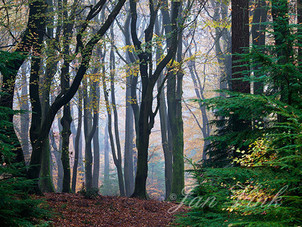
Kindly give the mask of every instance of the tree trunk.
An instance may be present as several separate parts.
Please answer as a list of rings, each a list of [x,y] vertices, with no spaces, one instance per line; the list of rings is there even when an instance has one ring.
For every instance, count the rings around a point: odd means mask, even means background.
[[[51,166],[50,161],[51,163],[51,156],[50,149],[49,138],[48,136],[43,144],[42,151],[41,171],[40,176],[40,183],[39,181],[41,191],[44,192],[54,192],[54,187],[52,181]]]
[[[23,64],[22,69],[22,79],[21,98],[21,104],[20,109],[24,111],[25,112],[20,115],[21,125],[21,143],[25,161],[25,163],[29,163],[30,155],[29,146],[29,125],[30,121],[29,114],[28,93],[28,86],[26,72],[27,64]]]
[[[57,147],[57,146],[53,132],[52,130],[50,133],[50,138],[51,146],[54,148],[52,149],[54,154],[57,166],[57,175],[58,173],[57,180],[57,192],[62,192],[63,178],[63,168],[61,160],[61,150],[60,152],[61,144],[61,140],[60,138],[59,147]],[[58,123],[60,126],[60,122],[58,119]],[[60,130],[60,127],[59,128]]]
[[[233,0],[232,3],[232,62],[232,81],[231,90],[237,92],[250,93],[250,83],[247,81],[242,81],[243,77],[242,71],[247,70],[247,66],[241,66],[246,63],[236,54],[241,54],[246,52],[248,47],[249,47],[249,14],[248,10],[249,6],[249,1],[243,0]],[[242,62],[238,62],[239,59]],[[237,124],[235,125],[241,127]]]
[[[63,116],[61,120],[61,123],[63,127],[62,134],[62,153],[61,157],[63,168],[63,185],[62,192],[70,192],[70,171],[69,152],[69,138],[71,134],[70,127],[70,126],[72,119],[70,112],[70,105],[66,104],[63,109]]]
[[[163,153],[164,151],[165,169],[165,200],[168,200],[171,192],[172,184],[172,150],[170,146],[169,147],[168,132],[168,120],[166,103],[165,94],[164,90],[163,90],[160,95],[159,113],[160,119],[161,134]],[[160,58],[163,53],[163,51],[159,44],[156,47],[156,62],[160,62]],[[159,22],[160,21],[156,20],[155,27],[155,32],[159,37],[163,35],[164,34],[160,34],[160,27]],[[164,84],[163,76],[162,72],[157,82],[157,88],[159,92],[160,88],[160,87],[163,82]]]
[[[80,146],[81,135],[82,127],[82,92],[79,88],[78,95],[79,93],[78,102],[78,120],[77,131],[75,141],[75,156],[73,169],[72,184],[72,191],[75,192],[76,192],[77,174],[79,158],[79,155],[82,150]]]
[[[83,83],[84,95],[83,93],[84,105],[84,125],[85,145],[85,178],[86,188],[87,190],[92,188],[92,150],[91,141],[93,139],[88,136],[91,134],[92,128],[92,124],[91,107],[91,103],[90,98],[88,94],[88,78],[86,78]]]
[[[131,84],[132,76],[127,73],[128,76],[126,80],[126,114],[125,135],[125,141],[124,168],[124,172],[125,184],[126,196],[130,196],[133,192],[134,186],[133,163],[133,155],[134,151],[133,150],[134,146],[133,142],[134,136],[134,130],[133,111],[131,105]]]
[[[110,55],[110,79],[111,87],[110,85],[111,95],[111,99],[112,103],[110,106],[109,101],[109,100],[105,78],[103,78],[103,87],[106,105],[107,109],[108,121],[108,128],[109,136],[114,163],[117,169],[118,178],[120,194],[121,196],[125,196],[124,176],[123,175],[122,168],[122,164],[121,149],[119,137],[118,122],[118,118],[116,106],[115,95],[114,79],[115,75],[115,58],[113,48],[113,46],[111,46]],[[112,128],[112,113],[113,111],[114,123],[114,127],[115,141],[113,135]],[[111,28],[111,39],[114,40],[113,31]],[[103,67],[103,72],[105,72],[104,69]]]
[[[127,82],[126,91],[126,110],[125,141],[125,145],[124,168],[124,173],[126,194],[128,197],[132,195],[134,188],[134,175],[136,162],[134,159],[134,146],[135,148],[134,139],[134,119],[138,119],[138,108],[136,95],[137,77],[137,73],[136,73],[129,69],[126,70],[127,75],[126,84]],[[129,12],[125,21],[124,27],[125,45],[131,45],[130,22],[131,16]],[[126,61],[129,66],[135,63],[136,57],[131,51],[127,50],[126,55]]]
[[[97,102],[97,104],[94,104],[95,110],[94,114],[95,116],[95,122],[92,123],[96,124],[96,128],[93,137],[93,145],[94,157],[93,172],[93,176],[92,183],[94,188],[98,188],[99,186],[99,178],[100,164],[100,160],[99,141],[99,125],[98,127],[99,120],[98,122],[99,116],[98,110],[99,108],[99,98],[100,96],[99,85],[98,83],[94,83],[94,88],[95,92],[94,96],[96,96]]]
[[[169,74],[170,74],[167,81],[167,89],[168,111],[169,123],[171,128],[172,142],[173,163],[172,168],[173,168],[172,175],[172,185],[171,192],[175,194],[179,199],[184,188],[184,153],[183,132],[182,109],[182,87],[183,73],[181,67],[175,74],[173,69]],[[178,48],[177,58],[177,62],[181,64],[182,58],[182,39],[179,39]],[[179,36],[181,37],[182,32]]]
[[[149,125],[149,114],[152,110],[152,91],[149,90],[148,94],[142,96],[142,100],[140,108],[139,122],[137,140],[137,148],[138,152],[137,161],[137,169],[135,181],[135,188],[132,197],[147,198],[146,185],[147,176],[148,170],[148,154],[149,140],[151,132]]]
[[[266,29],[265,23],[267,20],[267,8],[265,0],[257,0],[256,5],[253,16],[252,26],[251,30],[252,34],[252,43],[254,46],[258,46],[260,47],[265,45],[265,27]],[[255,82],[254,85],[254,94],[262,94],[263,92],[264,86],[263,82]],[[257,67],[252,71],[254,72],[254,76],[257,77],[261,76],[261,74],[259,71],[259,67]]]
[[[249,46],[249,14],[248,10],[249,6],[249,1],[243,0],[233,0],[232,3],[232,72],[231,91],[235,92],[246,93],[250,93],[250,81],[244,81],[244,71],[248,71],[248,62],[245,62],[238,54],[246,53]],[[232,115],[229,120],[232,131],[236,133],[246,130],[250,127],[250,122],[245,121],[240,119],[238,115]],[[239,146],[245,150],[246,148],[245,144],[239,145],[238,143],[237,147]],[[235,156],[238,154],[234,151],[233,154]]]
[[[105,122],[107,122],[106,125],[104,135],[105,133],[104,140],[104,185],[108,185],[109,183],[109,143],[108,138],[109,140],[108,129],[108,121]]]
[[[139,68],[142,88],[141,103],[138,111],[137,104],[132,105],[134,112],[136,118],[135,121],[136,125],[137,147],[138,152],[137,161],[137,169],[135,181],[135,187],[134,192],[131,197],[147,198],[146,187],[146,182],[148,170],[148,155],[149,139],[151,131],[154,125],[154,120],[159,108],[161,87],[157,97],[157,106],[154,113],[152,109],[153,99],[153,91],[157,81],[162,71],[175,56],[177,48],[178,32],[178,24],[177,26],[178,13],[181,3],[178,1],[172,1],[171,8],[171,22],[172,32],[169,36],[171,40],[171,45],[168,44],[168,50],[165,56],[157,65],[153,73],[152,48],[152,39],[156,16],[157,12],[152,4],[149,5],[150,13],[150,21],[144,33],[146,37],[144,41],[147,45],[143,49],[141,42],[138,38],[136,29],[137,23],[137,3],[133,0],[130,1],[131,21],[131,34],[133,43],[139,59]]]

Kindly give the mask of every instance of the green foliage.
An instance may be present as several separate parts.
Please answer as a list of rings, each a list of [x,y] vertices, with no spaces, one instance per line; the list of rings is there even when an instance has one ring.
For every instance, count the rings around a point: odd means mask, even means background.
[[[9,116],[15,114],[16,112],[6,107],[0,106],[0,220],[1,226],[32,226],[35,224],[42,224],[41,220],[49,217],[49,213],[42,201],[34,199],[29,196],[28,192],[34,184],[34,181],[26,179],[24,174],[26,171],[24,165],[14,162],[15,155],[12,151],[18,141],[15,141],[15,137],[13,137],[7,133],[7,128],[12,127],[12,124],[9,120]],[[5,68],[7,59],[13,58],[18,60],[20,56],[1,51],[0,58],[0,69],[3,74],[10,72],[10,70]],[[4,95],[4,93],[0,93],[0,95]]]
[[[210,161],[194,165],[193,173],[197,182],[194,193],[188,203],[194,199],[201,197],[206,198],[215,197],[217,204],[213,207],[195,207],[187,216],[178,218],[178,222],[184,225],[199,226],[300,226],[302,222],[302,192],[301,188],[302,170],[302,84],[301,53],[293,51],[302,45],[295,41],[301,39],[301,34],[292,31],[299,26],[288,24],[286,10],[286,0],[273,2],[274,12],[278,11],[274,19],[275,23],[268,24],[268,31],[275,39],[275,45],[267,45],[263,47],[253,46],[243,57],[248,59],[250,71],[246,71],[246,76],[244,80],[262,84],[265,89],[263,93],[258,95],[236,93],[224,91],[226,95],[202,101],[209,108],[213,110],[218,118],[213,122],[217,128],[215,135],[210,137],[211,143],[208,149],[210,157]],[[249,122],[249,126],[239,130],[232,127],[231,120],[235,116],[242,122]]]
[[[49,216],[48,212],[43,206],[42,201],[31,198],[27,193],[34,184],[34,182],[25,178],[26,177],[21,174],[25,172],[19,164],[11,162],[14,157],[12,150],[14,146],[14,142],[10,137],[5,134],[5,129],[10,123],[8,120],[8,114],[12,114],[12,110],[0,106],[0,123],[1,127],[0,140],[0,153],[1,157],[0,164],[0,224],[6,226],[31,226],[34,224],[39,223],[39,220],[43,219]]]
[[[300,180],[302,179],[302,146],[301,142],[302,110],[296,110],[290,114],[290,110],[282,107],[279,113],[284,116],[288,116],[286,123],[277,123],[271,128],[276,129],[272,133],[268,133],[251,144],[247,151],[236,150],[244,155],[234,160],[241,166],[222,168],[205,168],[200,164],[195,164],[193,173],[198,184],[194,190],[191,198],[186,201],[188,206],[193,199],[202,197],[204,201],[208,198],[215,198],[216,205],[213,207],[206,206],[200,207],[194,207],[192,211],[187,216],[177,219],[181,224],[193,226],[227,226],[233,224],[230,226],[288,226],[301,225],[302,221],[302,199],[301,195],[302,193]]]
[[[99,195],[99,190],[100,189],[96,188],[87,189],[84,187],[78,192],[82,195],[87,199],[94,199],[98,197]]]
[[[10,53],[6,51],[0,51],[0,72],[5,76],[13,71],[12,70],[11,68],[13,68],[14,64],[11,60],[13,60],[15,61],[24,59],[25,56],[24,56],[19,53]]]

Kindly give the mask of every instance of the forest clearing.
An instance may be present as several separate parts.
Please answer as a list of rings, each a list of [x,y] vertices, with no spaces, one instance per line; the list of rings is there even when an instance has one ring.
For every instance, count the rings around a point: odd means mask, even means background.
[[[0,5],[0,226],[196,226],[257,227],[302,226],[302,0],[47,0],[1,0]]]

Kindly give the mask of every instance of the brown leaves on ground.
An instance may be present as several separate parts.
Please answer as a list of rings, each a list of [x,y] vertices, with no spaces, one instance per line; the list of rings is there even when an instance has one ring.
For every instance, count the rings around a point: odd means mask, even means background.
[[[170,208],[178,206],[177,204],[169,202],[164,202],[152,200],[142,200],[134,198],[103,196],[99,196],[94,199],[85,199],[81,194],[55,193],[45,193],[45,195],[41,198],[45,200],[55,213],[55,214],[51,219],[53,226],[109,226],[129,227],[132,226],[138,227],[139,226],[146,226],[150,227],[157,226],[168,226],[174,225],[173,222],[175,213],[167,212]],[[179,212],[184,212],[186,208],[182,207],[176,211]]]

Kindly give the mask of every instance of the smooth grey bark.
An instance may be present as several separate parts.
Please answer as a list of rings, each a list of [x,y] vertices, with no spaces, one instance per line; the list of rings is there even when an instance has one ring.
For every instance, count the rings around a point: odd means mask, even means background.
[[[22,66],[21,91],[20,103],[21,103],[20,109],[24,111],[20,116],[21,125],[20,129],[21,143],[25,161],[26,164],[30,163],[29,162],[30,154],[29,147],[30,149],[29,138],[29,124],[30,120],[29,115],[28,91],[28,86],[26,72],[27,64],[23,64]]]
[[[109,148],[109,140],[108,125],[108,121],[106,121],[106,125],[104,135],[104,185],[108,185],[109,183]]]
[[[84,124],[85,146],[85,169],[86,189],[88,190],[93,188],[93,182],[92,184],[93,178],[92,167],[93,163],[92,146],[92,140],[97,127],[98,117],[98,113],[97,115],[98,110],[98,97],[96,96],[95,89],[97,85],[97,83],[96,82],[92,82],[91,91],[92,89],[91,95],[88,95],[88,79],[87,77],[84,81],[83,85],[84,89]],[[97,105],[97,111],[93,106]],[[93,117],[91,112],[93,109]]]
[[[113,158],[114,163],[117,169],[118,178],[120,194],[121,196],[125,196],[124,175],[123,177],[122,166],[122,161],[120,141],[119,136],[118,121],[118,117],[115,98],[115,85],[114,87],[115,79],[115,61],[114,48],[112,43],[110,51],[110,84],[111,104],[110,106],[109,99],[109,94],[108,94],[106,82],[105,77],[103,77],[103,88],[105,99],[107,109],[108,123],[108,130],[111,147]],[[113,114],[114,122],[114,134],[113,136],[112,123],[112,116]],[[113,41],[114,39],[113,30],[111,27],[111,40]]]
[[[172,184],[172,150],[171,143],[169,143],[168,136],[168,119],[166,101],[165,94],[164,90],[163,90],[160,95],[159,114],[160,120],[161,134],[162,146],[164,154],[165,164],[165,200],[168,200],[171,192]],[[158,45],[156,47],[156,62],[159,62],[159,60],[163,52],[162,48]],[[159,24],[160,22],[157,18],[155,25],[155,34],[161,38],[162,34],[160,34],[160,26]],[[164,81],[163,75],[162,72],[157,82],[157,88],[159,91],[161,84],[165,82]]]
[[[75,192],[76,192],[77,177],[78,168],[79,164],[80,155],[82,152],[82,148],[80,142],[81,138],[82,126],[82,112],[83,107],[82,104],[83,98],[81,89],[79,89],[78,92],[78,121],[76,134],[75,141],[74,146],[75,144],[75,155],[73,168],[72,183],[72,191]]]
[[[134,151],[133,149],[135,145],[134,144],[134,126],[133,111],[131,105],[131,82],[132,78],[131,75],[127,74],[128,76],[126,80],[126,117],[125,122],[126,120],[125,127],[125,138],[124,159],[124,172],[125,184],[126,196],[130,196],[133,192],[134,188],[134,183],[133,162],[133,157]]]
[[[59,148],[57,145],[55,139],[53,130],[51,130],[49,135],[50,139],[50,144],[52,148],[52,153],[54,154],[56,165],[57,163],[57,192],[62,192],[63,178],[63,168],[61,160],[61,154],[60,150],[61,144],[60,144],[61,142],[59,142]],[[61,141],[61,139],[59,140]]]
[[[125,186],[126,196],[131,196],[133,192],[134,188],[134,159],[133,161],[135,143],[134,145],[134,126],[133,109],[131,103],[134,101],[132,95],[132,86],[136,87],[137,79],[133,75],[131,70],[127,69],[126,72],[127,76],[126,81],[126,103],[125,136],[124,159],[124,170]],[[130,38],[130,12],[125,21],[124,27],[125,45],[131,45]],[[126,56],[126,63],[130,65],[134,64],[135,60],[134,54],[127,49]],[[136,84],[133,84],[133,80],[136,80]]]

